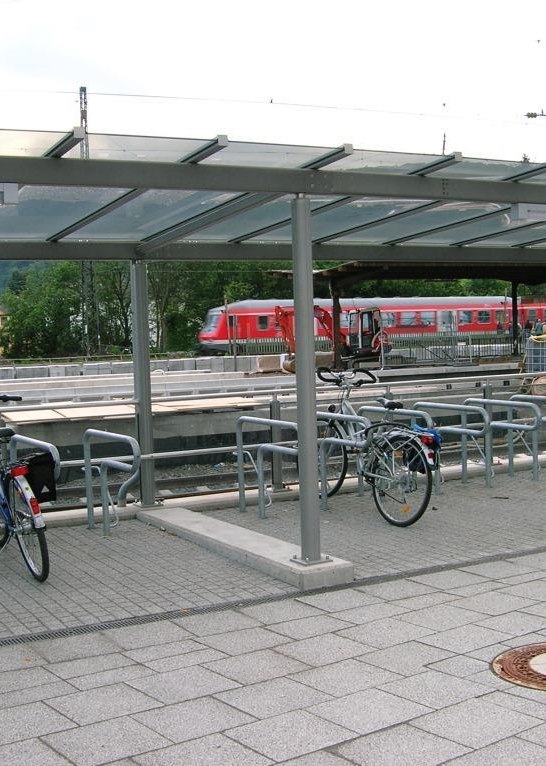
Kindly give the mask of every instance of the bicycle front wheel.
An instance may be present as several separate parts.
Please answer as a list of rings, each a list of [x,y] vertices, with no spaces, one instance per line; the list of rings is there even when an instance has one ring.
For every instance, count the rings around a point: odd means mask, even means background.
[[[341,487],[346,476],[348,465],[348,460],[346,447],[342,444],[329,443],[322,453],[326,464],[327,494],[328,498],[338,492]],[[343,439],[344,434],[338,425],[332,421],[318,421],[318,439],[332,438]],[[319,452],[319,491],[323,491],[320,479],[320,450]]]
[[[37,529],[34,525],[33,516],[29,501],[20,487],[15,477],[9,484],[9,502],[13,512],[16,524],[15,535],[22,555],[26,565],[33,577],[43,583],[49,575],[49,554],[44,529]]]
[[[413,435],[407,436],[401,434],[382,438],[382,444],[377,450],[377,455],[371,467],[372,479],[372,493],[377,509],[386,521],[393,525],[403,527],[411,525],[421,518],[429,503],[432,486],[432,475],[419,441]]]

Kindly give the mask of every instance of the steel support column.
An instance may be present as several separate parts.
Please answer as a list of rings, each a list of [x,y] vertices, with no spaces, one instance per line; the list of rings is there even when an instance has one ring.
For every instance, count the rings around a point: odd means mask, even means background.
[[[137,438],[142,454],[153,454],[153,427],[152,418],[149,343],[148,303],[147,286],[147,271],[145,262],[132,260],[130,273],[131,281],[132,335],[134,390]],[[155,505],[155,483],[153,462],[149,460],[144,460],[141,465],[141,503],[143,507]]]
[[[299,194],[292,202],[293,279],[295,317],[297,412],[299,454],[298,458],[299,466],[301,543],[301,563],[310,564],[321,561],[320,546],[320,526],[317,430],[316,419],[316,398],[312,261],[311,220],[309,199]]]
[[[513,355],[518,355],[519,351],[519,338],[520,332],[519,327],[518,304],[518,282],[514,280],[511,283],[512,320],[511,327],[511,331],[512,351]]]

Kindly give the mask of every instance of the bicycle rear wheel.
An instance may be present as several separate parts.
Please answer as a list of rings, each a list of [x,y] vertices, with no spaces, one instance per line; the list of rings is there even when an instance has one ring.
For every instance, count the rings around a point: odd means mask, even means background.
[[[379,513],[391,524],[402,527],[409,526],[421,518],[429,503],[432,485],[432,475],[419,441],[412,435],[381,436],[382,442],[371,468],[372,475],[372,494]]]
[[[9,502],[15,518],[16,526],[15,535],[22,555],[26,565],[33,577],[43,583],[49,575],[49,554],[44,529],[37,529],[34,525],[34,520],[29,501],[18,484],[17,478],[13,478],[10,482],[9,489]]]
[[[339,491],[346,476],[348,465],[348,460],[346,447],[341,444],[330,443],[322,454],[323,454],[326,464],[327,488],[327,497],[332,496]],[[344,438],[344,434],[338,425],[332,421],[318,421],[318,438],[321,439],[333,437],[339,439]],[[319,491],[322,490],[320,479],[320,460],[319,463]]]

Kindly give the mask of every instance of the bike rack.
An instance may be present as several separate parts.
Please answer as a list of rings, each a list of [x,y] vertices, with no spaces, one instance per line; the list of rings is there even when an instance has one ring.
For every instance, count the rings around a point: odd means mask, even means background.
[[[525,445],[529,449],[524,436],[526,432],[531,433],[531,453],[533,461],[533,480],[537,481],[539,469],[538,450],[538,432],[542,422],[542,415],[539,407],[535,402],[513,400],[469,398],[463,403],[484,407],[488,412],[495,407],[507,411],[507,421],[500,421],[490,420],[489,428],[485,437],[489,441],[490,455],[492,455],[492,430],[506,431],[508,446],[508,472],[510,476],[514,476],[514,432],[517,432]],[[512,415],[519,410],[527,410],[534,416],[532,424],[513,422]]]
[[[345,446],[358,448],[359,444],[358,440],[341,439],[337,437],[327,437],[322,439],[319,451],[319,462],[321,486],[321,511],[328,511],[327,480],[325,455],[326,447],[330,444],[341,444]],[[359,496],[363,495],[363,477],[358,473],[358,492]]]
[[[274,455],[281,455],[285,454],[297,457],[298,453],[297,448],[273,444],[264,443],[259,446],[257,451],[256,468],[256,472],[258,480],[258,518],[266,518],[265,509],[265,498],[268,493],[266,489],[265,482],[263,461],[265,452],[270,452]]]
[[[60,456],[57,447],[52,444],[16,433],[11,436],[9,443],[9,454],[10,462],[16,462],[17,458],[17,444],[22,444],[44,450],[48,452],[52,455],[54,462],[54,475],[55,479],[59,478],[61,465]]]
[[[296,422],[287,421],[243,415],[237,420],[236,429],[236,446],[237,468],[239,495],[239,512],[246,512],[245,482],[244,471],[244,453],[248,451],[244,449],[243,436],[243,427],[246,423],[269,426],[271,430],[274,428],[289,428],[297,432],[298,427]],[[280,454],[275,449],[274,454]]]
[[[317,411],[317,419],[323,420],[325,419],[336,420],[344,422],[354,422],[360,424],[364,429],[372,425],[370,420],[359,415],[352,415],[341,413],[326,411],[328,412]],[[347,446],[359,449],[361,445],[362,439],[356,439],[342,440],[337,437],[328,437],[324,441],[329,440],[329,443],[333,443],[337,440],[339,443],[343,443]],[[364,495],[364,483],[362,475],[357,474],[357,489],[359,497]],[[323,468],[323,461],[319,450],[319,468],[322,477],[325,466]]]
[[[444,410],[461,413],[461,426],[440,426],[434,427],[441,433],[448,433],[461,435],[461,459],[462,483],[468,483],[468,436],[473,441],[484,461],[486,486],[491,487],[493,474],[492,465],[491,445],[490,440],[486,439],[486,434],[489,429],[490,418],[487,412],[483,407],[464,405],[447,404],[424,401],[415,402],[415,409],[429,410],[436,411]],[[473,414],[478,415],[483,419],[483,427],[474,429],[468,422],[468,416]],[[440,469],[435,473],[435,491],[440,492]],[[484,436],[484,443],[485,455],[477,440],[477,439]]]
[[[104,535],[108,536],[110,532],[110,497],[108,489],[108,469],[123,471],[127,473],[132,472],[131,476],[121,485],[118,491],[117,500],[118,507],[125,507],[128,489],[135,484],[138,479],[140,471],[141,453],[138,441],[130,436],[92,429],[87,429],[83,434],[84,469],[87,507],[88,529],[95,528],[93,499],[91,451],[91,439],[98,439],[126,443],[131,447],[133,460],[131,465],[111,458],[105,458],[100,461],[99,473],[101,486],[101,498],[103,514],[102,522]]]
[[[406,408],[390,409],[385,407],[374,405],[361,405],[356,413],[359,415],[363,412],[383,414],[392,417],[397,417],[401,416],[410,418],[412,425],[417,418],[425,419],[426,427],[431,428],[433,427],[433,423],[432,419],[428,413],[415,409],[404,409]]]

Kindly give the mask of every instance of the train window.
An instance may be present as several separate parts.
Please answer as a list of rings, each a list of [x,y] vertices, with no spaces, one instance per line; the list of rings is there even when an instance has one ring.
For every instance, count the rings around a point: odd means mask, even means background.
[[[220,312],[208,312],[206,316],[204,325],[203,332],[212,332],[218,326],[220,319]]]
[[[458,310],[458,319],[459,325],[472,324],[472,310]]]
[[[416,316],[416,312],[410,311],[401,311],[400,314],[400,325],[404,327],[416,325],[417,323]]]
[[[537,309],[533,309],[529,308],[527,314],[528,312],[528,319],[533,322],[537,319],[538,315]]]
[[[382,327],[394,327],[396,323],[394,314],[391,312],[382,312],[381,317]]]
[[[477,312],[477,322],[480,324],[485,324],[491,322],[490,311],[481,310]]]
[[[233,328],[234,327],[236,326],[237,321],[237,317],[233,315],[229,315],[229,326]]]
[[[267,330],[268,328],[268,321],[269,317],[266,315],[260,315],[262,316],[258,316],[257,320],[258,330]]]
[[[421,311],[421,323],[426,326],[436,325],[436,311]]]

